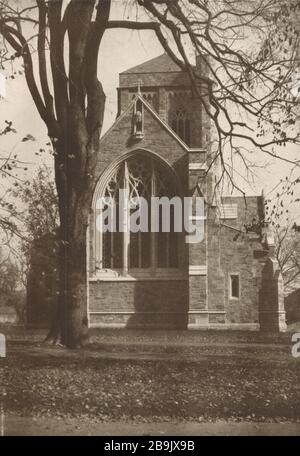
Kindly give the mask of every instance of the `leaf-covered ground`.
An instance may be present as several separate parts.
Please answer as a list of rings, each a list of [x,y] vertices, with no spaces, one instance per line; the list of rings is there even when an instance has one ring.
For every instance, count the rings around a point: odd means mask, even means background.
[[[41,346],[42,333],[25,337],[23,333],[15,336],[8,334],[8,353],[6,359],[0,359],[0,377],[2,388],[2,399],[6,413],[21,416],[67,418],[78,417],[106,421],[120,421],[155,422],[176,420],[205,422],[220,419],[230,420],[267,421],[300,421],[300,358],[294,359],[291,354],[291,335],[264,336],[253,333],[197,332],[147,332],[105,331],[100,334],[94,333],[92,338],[93,344],[84,350],[72,351]]]

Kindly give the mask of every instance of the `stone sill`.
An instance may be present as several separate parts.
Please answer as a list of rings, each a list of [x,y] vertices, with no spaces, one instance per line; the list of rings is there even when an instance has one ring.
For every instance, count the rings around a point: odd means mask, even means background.
[[[145,273],[135,273],[126,275],[113,275],[109,273],[107,275],[104,273],[90,277],[88,281],[92,283],[95,282],[125,282],[148,281],[187,281],[188,279],[187,274],[173,272],[169,272],[157,272],[157,274]]]
[[[188,329],[191,330],[218,330],[222,331],[226,330],[231,331],[260,331],[260,327],[259,323],[208,323],[207,325],[203,324],[189,324]]]
[[[203,309],[201,310],[196,310],[188,311],[188,314],[194,314],[192,315],[203,314],[226,314],[226,311],[222,310],[211,310],[207,309],[203,310]]]
[[[146,311],[142,312],[130,311],[97,311],[89,310],[88,314],[93,315],[116,315],[114,316],[121,315],[181,315],[186,316],[186,313],[182,312],[160,312]]]

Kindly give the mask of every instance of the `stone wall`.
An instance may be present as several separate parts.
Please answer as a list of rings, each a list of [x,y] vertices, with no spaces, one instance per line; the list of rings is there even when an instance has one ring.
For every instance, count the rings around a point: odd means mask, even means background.
[[[131,327],[156,328],[186,328],[188,297],[188,293],[187,280],[181,280],[141,280],[91,281],[89,285],[89,304],[90,326]]]

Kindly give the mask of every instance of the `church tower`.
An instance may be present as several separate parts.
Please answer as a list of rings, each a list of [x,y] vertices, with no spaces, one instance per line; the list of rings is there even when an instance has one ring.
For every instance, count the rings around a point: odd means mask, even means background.
[[[187,73],[181,71],[179,68],[166,53],[162,55],[136,67],[127,70],[120,74],[120,86],[118,90],[118,115],[120,115],[127,107],[130,102],[135,96],[139,86],[143,98],[149,103],[159,116],[161,120],[167,123],[172,129],[184,142],[189,148],[204,148],[208,142],[210,133],[209,122],[205,121],[205,112],[198,99],[193,94],[190,81]],[[205,71],[200,56],[196,60],[196,67],[199,73]],[[202,89],[205,94],[205,86],[208,81],[207,77],[203,75]],[[200,81],[199,85],[201,89]]]

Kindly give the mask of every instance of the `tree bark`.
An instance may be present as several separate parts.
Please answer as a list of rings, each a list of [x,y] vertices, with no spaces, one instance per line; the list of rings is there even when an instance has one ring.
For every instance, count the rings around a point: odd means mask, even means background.
[[[81,208],[79,204],[72,214],[75,219],[75,228],[68,224],[65,230],[63,224],[67,221],[62,219],[62,231],[68,235],[63,236],[60,245],[60,256],[59,260],[60,266],[60,308],[63,313],[61,320],[61,343],[70,348],[75,348],[81,346],[87,341],[88,335],[87,296],[87,257],[86,232],[88,221],[87,213],[90,207]],[[65,208],[67,213],[69,208]]]
[[[59,343],[70,348],[76,348],[85,344],[88,338],[87,291],[87,231],[95,179],[86,173],[86,164],[89,156],[97,157],[94,145],[85,134],[81,132],[80,126],[76,124],[77,134],[73,134],[74,129],[70,128],[65,133],[65,138],[55,144],[55,174],[58,196],[60,221],[59,236],[59,291],[57,307],[49,334],[45,342]],[[94,159],[91,164],[94,168]]]
[[[89,204],[89,198],[86,198],[84,203],[74,199],[76,208],[70,203],[62,209],[60,216],[61,222],[60,228],[59,269],[59,290],[58,303],[50,331],[45,342],[60,343],[70,348],[78,348],[85,344],[88,340],[87,290],[87,242],[86,233],[88,224]]]

